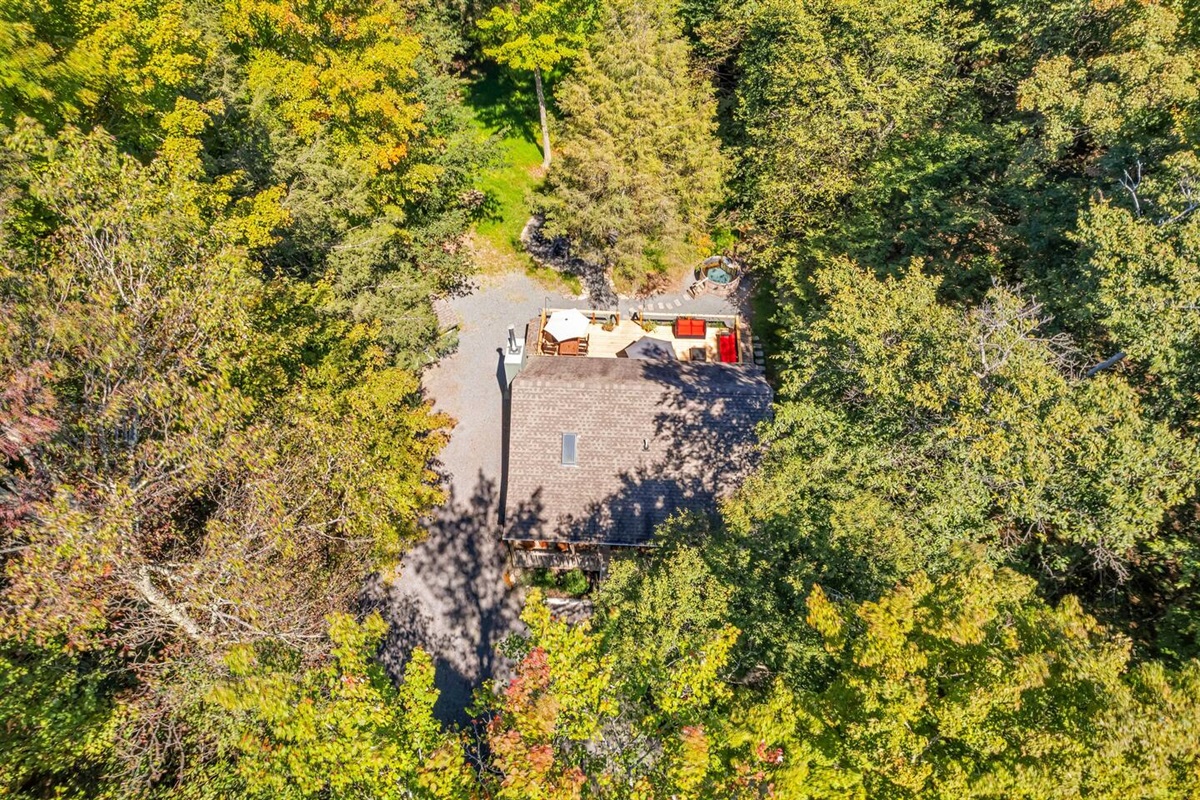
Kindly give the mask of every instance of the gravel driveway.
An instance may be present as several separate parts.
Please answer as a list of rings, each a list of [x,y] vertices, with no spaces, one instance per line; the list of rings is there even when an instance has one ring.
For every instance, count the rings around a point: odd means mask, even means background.
[[[437,408],[458,421],[440,460],[448,499],[425,524],[429,536],[406,555],[398,578],[371,587],[371,598],[392,625],[382,658],[396,672],[415,645],[421,645],[436,658],[436,682],[442,694],[436,711],[445,721],[464,722],[473,687],[499,670],[495,646],[518,627],[523,592],[505,585],[505,552],[496,536],[501,464],[502,428],[501,355],[508,325],[513,324],[521,337],[527,321],[538,314],[546,301],[555,306],[580,304],[575,298],[553,295],[521,273],[481,277],[472,293],[445,302],[440,310],[447,324],[459,324],[459,349],[425,372],[422,385]]]
[[[556,307],[587,306],[586,300],[552,294],[521,273],[481,277],[472,292],[443,303],[444,324],[459,324],[458,350],[428,370],[423,377],[423,386],[437,408],[458,421],[440,459],[448,500],[426,522],[428,537],[406,555],[399,575],[368,588],[368,599],[392,624],[382,657],[394,674],[399,671],[415,644],[424,647],[437,660],[436,682],[442,694],[435,710],[444,721],[464,723],[473,688],[488,677],[503,677],[503,667],[494,647],[518,627],[523,591],[505,585],[505,553],[496,535],[500,487],[502,436],[501,351],[510,323],[522,337],[525,325],[546,304]],[[680,293],[653,298],[646,308],[701,313],[733,313],[725,300],[711,296],[690,300]],[[626,312],[638,302],[623,300],[620,307]]]

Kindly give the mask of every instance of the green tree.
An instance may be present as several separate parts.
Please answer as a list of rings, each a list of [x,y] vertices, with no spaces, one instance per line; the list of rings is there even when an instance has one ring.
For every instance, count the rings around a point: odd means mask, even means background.
[[[422,649],[414,650],[397,689],[374,657],[387,625],[375,614],[360,624],[342,613],[328,619],[332,653],[326,663],[299,670],[285,658],[272,657],[271,649],[242,645],[232,649],[225,659],[231,675],[211,690],[212,724],[221,731],[221,749],[232,759],[238,785],[228,791],[245,798],[312,798],[332,796],[348,798],[421,798],[451,800],[467,797],[472,778],[463,759],[463,744],[456,735],[444,732],[432,711],[439,695],[433,683],[434,662]]]
[[[595,4],[587,0],[517,0],[509,4],[496,5],[477,23],[485,43],[484,55],[513,69],[533,71],[542,133],[543,169],[548,169],[552,161],[547,109],[542,74],[575,57],[583,46],[594,15]]]
[[[1150,407],[1195,441],[1200,403],[1200,315],[1196,299],[1200,297],[1200,219],[1194,215],[1196,204],[1191,199],[1191,157],[1175,158],[1176,170],[1160,169],[1129,185],[1125,200],[1137,200],[1130,209],[1110,200],[1098,200],[1085,211],[1074,237],[1081,247],[1082,271],[1090,290],[1088,309],[1102,329],[1118,364],[1113,366],[1141,382]],[[1157,539],[1141,543],[1133,563],[1134,573],[1114,612],[1138,620],[1149,613],[1150,622],[1134,628],[1142,642],[1160,653],[1177,659],[1200,653],[1200,614],[1194,601],[1196,580],[1200,572],[1200,524],[1193,505],[1181,507],[1165,522]],[[1149,608],[1141,604],[1142,595],[1156,598]]]
[[[802,606],[807,588],[816,582],[839,594],[865,600],[920,568],[940,575],[956,545],[964,541],[986,543],[994,557],[1031,565],[1052,591],[1077,590],[1091,603],[1101,598],[1093,589],[1098,574],[1125,580],[1187,504],[1200,469],[1195,443],[1155,417],[1125,380],[1116,375],[1084,376],[1068,338],[1049,335],[1043,309],[1009,289],[996,285],[977,309],[963,310],[937,300],[938,282],[914,269],[900,279],[883,280],[843,262],[817,274],[824,305],[810,313],[789,343],[792,366],[784,370],[778,414],[766,435],[764,465],[726,510],[721,532],[705,552],[732,586],[742,586],[731,606],[746,644],[767,666],[792,673],[810,668],[812,645],[784,622]]]
[[[530,632],[507,645],[518,660],[513,679],[503,688],[493,687],[483,697],[492,767],[498,771],[491,789],[500,797],[554,798],[601,797],[736,797],[741,795],[708,768],[709,726],[721,731],[731,691],[722,679],[737,632],[725,624],[690,626],[687,620],[692,615],[711,623],[714,599],[699,614],[678,606],[665,610],[652,605],[679,582],[663,568],[640,580],[631,561],[620,567],[623,576],[606,601],[601,631],[594,633],[590,623],[572,625],[552,617],[536,590],[529,598],[522,616]],[[639,654],[635,645],[658,633],[667,640],[660,646]],[[693,553],[682,551],[678,562],[696,576],[700,572]]]
[[[0,17],[0,117],[7,125],[11,125],[19,111],[27,114],[32,113],[53,102],[54,95],[51,89],[53,48],[46,42],[39,40],[33,26],[26,21],[6,17]]]
[[[687,46],[670,2],[636,3],[619,0],[605,5],[599,29],[559,93],[565,122],[561,161],[548,173],[544,201],[547,233],[566,235],[584,257],[610,267],[626,282],[635,282],[685,260],[706,233],[713,211],[722,198],[726,164],[715,135],[715,104],[711,91],[692,70]]]
[[[833,661],[827,686],[794,694],[794,729],[767,744],[783,748],[776,786],[798,797],[846,796],[848,779],[859,785],[858,794],[869,797],[1067,797],[1176,796],[1200,778],[1200,751],[1188,732],[1200,715],[1200,675],[1194,663],[1175,675],[1155,664],[1129,669],[1129,643],[1095,623],[1070,596],[1052,607],[1037,597],[1033,580],[969,559],[943,578],[932,581],[921,572],[875,601],[839,608],[818,588],[809,596],[807,622],[819,632]]]
[[[982,560],[977,552],[957,551],[951,569],[935,580],[920,570],[871,601],[835,601],[818,586],[809,591],[797,614],[779,620],[797,638],[811,638],[821,652],[811,671],[773,675],[759,665],[729,674],[725,651],[708,650],[706,664],[714,668],[718,683],[700,683],[692,704],[708,713],[679,728],[651,710],[668,694],[663,684],[627,683],[615,721],[649,718],[655,723],[634,727],[638,735],[619,735],[616,723],[588,750],[594,758],[580,764],[579,785],[595,796],[642,797],[1065,797],[1179,796],[1200,777],[1200,751],[1191,732],[1200,719],[1200,671],[1194,661],[1175,673],[1156,663],[1134,665],[1129,641],[1088,617],[1073,596],[1050,605],[1038,595],[1036,581]],[[712,601],[713,577],[686,547],[657,555],[643,578],[621,569],[614,599],[601,623],[602,655],[613,659],[612,679],[620,687],[627,671],[665,654],[664,666],[687,672],[688,657],[674,645],[712,626],[710,613],[725,617],[724,600]],[[671,596],[663,590],[695,577],[705,589]],[[650,653],[625,660],[627,642],[648,642]],[[554,660],[554,641],[542,640],[538,663]],[[699,593],[699,612],[676,605]]]
[[[254,0],[187,5],[177,0],[150,0],[127,3],[18,0],[0,8],[0,122],[10,127],[22,116],[33,116],[53,132],[68,123],[86,131],[100,126],[115,136],[121,149],[148,160],[161,146],[160,123],[182,96],[219,109],[204,137],[204,166],[209,175],[238,175],[231,193],[240,196],[278,186],[286,187],[281,200],[292,221],[261,258],[270,269],[330,285],[323,297],[333,312],[376,327],[377,338],[400,363],[418,367],[437,355],[439,330],[429,297],[456,289],[472,268],[461,239],[476,208],[469,189],[484,156],[484,144],[462,102],[457,60],[463,44],[433,0],[336,0],[318,3]]]
[[[840,255],[881,272],[897,272],[915,255],[946,276],[945,295],[977,302],[995,277],[1028,286],[1091,353],[1096,341],[1073,233],[1078,216],[1097,192],[1128,199],[1122,183],[1170,170],[1171,159],[1196,147],[1195,41],[1186,37],[1185,11],[1172,3],[1084,3],[1077,0],[1011,0],[986,6],[953,1],[887,6],[842,0],[826,3],[723,3],[689,3],[688,12],[714,69],[728,76],[726,139],[739,161],[738,202],[753,249],[801,302],[809,296],[811,274]]]
[[[648,562],[640,559],[625,559],[615,562],[601,589],[598,605],[602,612],[601,630],[605,650],[613,656],[629,697],[655,698],[640,710],[647,713],[657,704],[656,715],[670,719],[680,708],[679,698],[697,699],[694,687],[709,685],[707,681],[697,681],[685,666],[694,655],[713,648],[714,643],[730,640],[729,615],[733,590],[712,573],[697,550],[682,543]],[[711,667],[721,661],[714,658],[707,663]],[[662,688],[675,685],[675,691]]]
[[[1087,259],[1085,270],[1095,287],[1092,309],[1116,348],[1154,378],[1150,388],[1164,415],[1194,427],[1200,407],[1200,316],[1197,312],[1200,284],[1200,218],[1193,214],[1200,200],[1190,200],[1190,171],[1180,178],[1183,191],[1177,203],[1158,208],[1164,219],[1150,220],[1107,202],[1096,203],[1083,217],[1077,235]]]
[[[774,435],[766,475],[784,469],[789,478],[753,484],[760,515],[735,518],[742,532],[777,523],[785,554],[809,550],[787,582],[803,585],[816,574],[832,588],[866,598],[959,537],[995,542],[1068,585],[1105,619],[1126,619],[1141,645],[1150,646],[1169,605],[1182,630],[1196,630],[1182,611],[1194,568],[1194,514],[1183,499],[1195,493],[1195,400],[1189,368],[1193,296],[1189,268],[1198,107],[1195,38],[1185,7],[1169,3],[1088,3],[1075,0],[1007,0],[998,5],[952,2],[889,8],[852,2],[739,4],[700,1],[686,9],[710,66],[725,77],[726,141],[738,161],[736,209],[745,221],[747,249],[779,280],[763,298],[780,306],[777,323],[784,331],[804,331],[821,313],[824,272],[848,259],[879,275],[903,275],[917,257],[922,271],[941,278],[932,291],[943,310],[920,305],[898,315],[863,301],[860,314],[887,316],[888,327],[864,325],[845,350],[879,359],[864,380],[881,388],[894,379],[902,390],[866,396],[861,381],[839,383],[825,358],[801,357],[824,371],[780,411]],[[1008,365],[1002,378],[958,384],[971,355],[960,346],[1003,306],[995,282],[1016,288],[1041,322],[1031,337],[1049,340],[1053,371]],[[1089,587],[1089,559],[1127,576],[1116,603]],[[1171,489],[1151,502],[1126,477],[1151,492],[1158,481],[1143,455],[1169,465]],[[1120,352],[1127,356],[1093,380],[1083,380],[1085,370]],[[891,408],[883,430],[858,412]],[[939,395],[951,404],[939,410],[927,405]],[[783,352],[798,352],[785,334]]]
[[[20,72],[0,80],[0,121],[9,127],[22,115],[32,116],[53,130],[67,123],[86,129],[100,124],[118,137],[126,148],[145,155],[157,149],[160,120],[173,109],[177,97],[196,90],[208,52],[201,32],[180,0],[134,0],[130,2],[79,2],[75,0],[28,1],[12,0],[0,12],[0,60],[6,72],[18,67]]]
[[[600,655],[598,640],[590,634],[588,624],[573,627],[552,617],[538,590],[531,591],[521,618],[529,628],[528,638],[508,644],[520,650],[514,677],[502,691],[493,687],[483,693],[483,710],[488,713],[487,740],[496,774],[494,790],[498,798],[541,800],[578,797],[586,777],[585,768],[594,760],[582,745],[596,738],[617,707],[611,691],[613,676],[611,659]]]
[[[4,529],[5,576],[0,617],[5,635],[23,643],[63,642],[72,650],[129,654],[129,679],[138,688],[123,698],[119,750],[134,761],[127,782],[157,781],[194,741],[172,734],[192,702],[190,686],[205,684],[212,658],[236,643],[271,641],[311,655],[320,650],[324,615],[349,603],[370,568],[392,564],[417,533],[416,518],[439,497],[428,462],[442,446],[447,419],[431,413],[413,375],[389,365],[371,330],[326,316],[318,289],[285,278],[267,280],[254,255],[272,244],[272,231],[287,219],[273,190],[234,201],[231,180],[206,181],[201,170],[199,133],[207,117],[198,105],[183,101],[166,118],[162,154],[147,166],[117,152],[110,137],[68,130],[55,139],[26,126],[6,141],[7,180],[3,233],[4,375],[39,374],[49,398],[14,416],[26,434],[19,461],[4,464],[17,486],[31,474],[45,486]],[[32,422],[52,427],[50,435],[31,436]]]
[[[331,140],[333,157],[358,165],[368,174],[391,170],[407,156],[411,142],[421,129],[422,110],[415,92],[416,62],[421,52],[421,37],[407,25],[403,7],[398,4],[379,4],[369,12],[362,3],[332,2],[312,5],[282,0],[241,0],[227,4],[222,21],[233,48],[245,58],[248,90],[269,102],[271,123],[283,125],[307,145],[324,136]]]
[[[1173,797],[1187,792],[1200,775],[1200,749],[1191,733],[1200,719],[1200,671],[1194,661],[1175,673],[1156,663],[1132,665],[1130,642],[1089,617],[1069,595],[1053,606],[1038,596],[1036,581],[962,550],[953,555],[954,568],[934,580],[920,570],[872,601],[834,601],[818,586],[808,593],[800,614],[781,621],[818,644],[819,667],[801,675],[772,675],[760,666],[740,674],[728,672],[731,641],[720,634],[726,593],[688,547],[659,554],[644,577],[621,565],[596,633],[553,620],[535,596],[524,617],[532,628],[513,681],[495,700],[488,736],[503,777],[497,791],[530,797],[954,797]],[[634,641],[651,644],[646,654],[630,650]],[[703,588],[683,588],[691,577]],[[681,604],[698,599],[700,610]]]
[[[962,85],[956,73],[954,13],[940,0],[877,3],[841,0],[796,3],[783,1],[758,3],[718,3],[715,17],[700,29],[706,47],[726,57],[718,68],[733,70],[736,76],[728,138],[739,158],[738,198],[750,224],[749,239],[773,273],[802,288],[809,273],[831,255],[845,254],[869,263],[911,256],[923,236],[927,250],[948,258],[950,248],[941,246],[955,228],[970,228],[974,223],[969,212],[946,214],[931,222],[927,218],[947,205],[923,204],[912,214],[910,203],[922,203],[922,180],[951,179],[961,158],[984,159],[970,138],[942,124]]]
[[[83,655],[62,650],[60,641],[45,647],[7,643],[0,647],[0,795],[7,797],[35,796],[46,787],[56,787],[68,797],[87,797],[101,778],[111,758],[115,720],[113,695],[123,687],[112,677],[121,673],[111,654]]]
[[[455,63],[462,45],[436,4],[422,0],[380,3],[355,0],[311,4],[279,0],[241,0],[227,4],[218,23],[218,88],[230,112],[219,127],[216,154],[223,171],[242,171],[256,186],[285,185],[288,190],[283,202],[294,222],[264,258],[273,268],[313,281],[325,281],[331,290],[324,298],[336,314],[376,327],[380,342],[401,363],[411,368],[426,364],[440,333],[430,298],[457,289],[473,266],[461,240],[472,212],[468,191],[483,160],[483,143],[462,103],[462,84]]]
[[[1152,422],[1129,387],[1117,378],[1080,378],[1073,368],[1070,340],[1041,334],[1047,321],[1039,305],[997,285],[978,309],[964,313],[936,301],[936,283],[912,271],[903,280],[882,282],[844,265],[819,274],[818,283],[831,302],[800,334],[790,385],[800,394],[847,412],[852,427],[895,442],[927,440],[946,459],[978,476],[974,497],[986,497],[985,514],[999,524],[996,534],[1027,538],[1085,547],[1098,563],[1118,568],[1120,554],[1138,540],[1152,537],[1165,512],[1184,498],[1197,470],[1194,448],[1163,424]],[[939,473],[934,486],[951,486],[955,481]]]

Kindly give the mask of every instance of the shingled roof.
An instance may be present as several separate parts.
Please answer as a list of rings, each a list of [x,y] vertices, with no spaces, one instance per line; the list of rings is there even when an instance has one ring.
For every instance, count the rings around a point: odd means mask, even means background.
[[[606,358],[533,356],[512,383],[508,452],[505,539],[624,545],[638,545],[650,540],[654,527],[678,509],[713,510],[717,499],[736,488],[752,466],[757,449],[755,427],[769,415],[772,393],[760,370],[752,365],[672,362]],[[563,433],[577,433],[577,465],[561,464]]]

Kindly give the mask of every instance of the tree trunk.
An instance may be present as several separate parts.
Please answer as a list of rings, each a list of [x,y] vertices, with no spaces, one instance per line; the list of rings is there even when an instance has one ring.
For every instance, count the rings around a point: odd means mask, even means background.
[[[546,105],[540,69],[535,68],[534,73],[536,90],[539,107],[541,129],[544,159],[543,160],[543,169],[548,169],[551,163],[551,154]]]
[[[206,637],[196,622],[186,613],[182,607],[172,602],[153,585],[148,567],[143,566],[138,569],[135,577],[129,582],[152,608],[183,631],[187,636],[196,641],[201,642],[206,641]]]
[[[1100,372],[1113,366],[1125,358],[1126,354],[1121,350],[1112,356],[1089,369],[1086,373],[1086,377],[1092,377]]]

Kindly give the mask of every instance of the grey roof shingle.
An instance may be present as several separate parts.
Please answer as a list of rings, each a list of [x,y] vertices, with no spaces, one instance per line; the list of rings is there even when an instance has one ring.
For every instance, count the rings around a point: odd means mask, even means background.
[[[533,355],[512,384],[507,467],[505,539],[634,545],[648,542],[656,525],[678,509],[713,510],[716,500],[736,488],[752,466],[757,451],[755,427],[770,415],[772,392],[758,367],[741,365]],[[560,464],[562,433],[577,433],[577,467]]]

